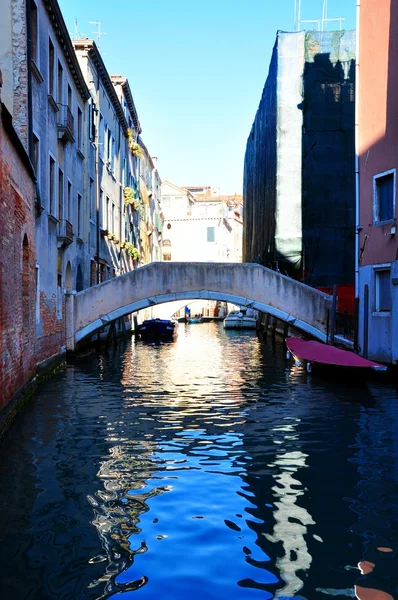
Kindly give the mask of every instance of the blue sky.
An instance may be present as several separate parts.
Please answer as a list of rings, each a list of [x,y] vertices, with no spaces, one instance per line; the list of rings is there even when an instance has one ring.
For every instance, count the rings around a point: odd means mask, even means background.
[[[107,33],[101,39],[101,51],[109,72],[126,76],[129,80],[143,130],[142,136],[151,154],[158,157],[158,167],[161,178],[170,180],[177,185],[209,185],[220,188],[222,193],[242,193],[243,165],[246,142],[260,99],[266,77],[277,30],[294,31],[294,0],[116,0],[59,0],[70,35],[74,37],[76,18],[80,36],[95,38],[95,26],[88,21],[100,21],[102,30]],[[355,29],[355,0],[328,0],[328,17],[345,17],[344,28]],[[323,0],[302,0],[301,19],[319,19],[322,13]]]

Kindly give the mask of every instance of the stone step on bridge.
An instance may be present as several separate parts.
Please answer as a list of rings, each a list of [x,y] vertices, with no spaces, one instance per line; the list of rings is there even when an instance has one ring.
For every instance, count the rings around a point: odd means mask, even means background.
[[[79,292],[66,293],[66,343],[68,351],[74,351],[78,343],[110,323],[126,315],[155,305],[178,300],[207,299],[224,301],[258,310],[270,314],[321,341],[327,341],[328,312],[332,305],[332,297],[274,271],[254,263],[226,263],[168,262],[154,262]]]

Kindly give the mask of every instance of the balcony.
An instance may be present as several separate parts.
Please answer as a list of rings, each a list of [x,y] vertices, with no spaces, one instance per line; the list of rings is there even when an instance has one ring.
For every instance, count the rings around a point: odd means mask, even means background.
[[[74,119],[73,115],[68,106],[64,105],[59,105],[60,110],[58,114],[57,131],[58,129],[58,140],[64,145],[75,142],[74,133]]]
[[[73,225],[69,221],[65,220],[60,220],[58,227],[57,242],[57,246],[59,249],[68,247],[73,241],[74,234],[73,233]]]

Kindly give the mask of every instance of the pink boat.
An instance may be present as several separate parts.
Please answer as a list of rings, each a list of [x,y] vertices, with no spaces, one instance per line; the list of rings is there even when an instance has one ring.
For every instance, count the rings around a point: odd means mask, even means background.
[[[365,359],[350,351],[340,349],[331,345],[327,345],[317,341],[308,340],[292,337],[286,338],[286,345],[288,350],[287,355],[292,355],[299,367],[303,361],[306,365],[307,371],[311,372],[313,365],[338,367],[352,369],[370,369],[374,371],[386,371],[387,367],[381,364]]]

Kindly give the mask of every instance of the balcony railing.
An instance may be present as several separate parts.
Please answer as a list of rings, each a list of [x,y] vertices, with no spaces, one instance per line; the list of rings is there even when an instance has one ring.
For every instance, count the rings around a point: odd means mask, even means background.
[[[58,248],[65,247],[69,246],[73,241],[74,234],[73,233],[73,225],[69,221],[64,219],[59,221],[58,228],[57,242]]]
[[[57,124],[58,132],[58,139],[65,145],[69,143],[73,143],[75,141],[74,134],[74,119],[73,115],[68,106],[64,105],[59,105],[60,110],[58,114],[59,114],[59,120]]]

